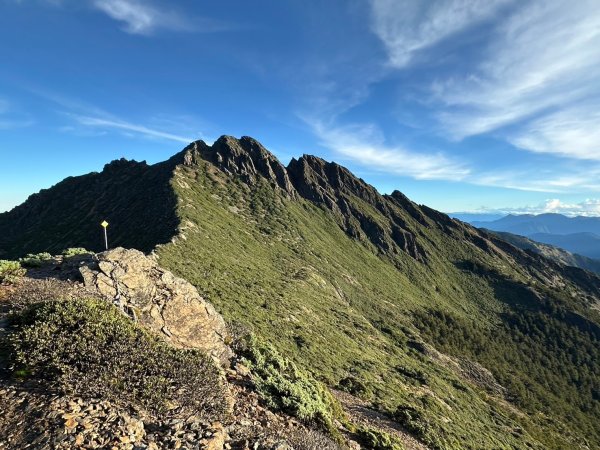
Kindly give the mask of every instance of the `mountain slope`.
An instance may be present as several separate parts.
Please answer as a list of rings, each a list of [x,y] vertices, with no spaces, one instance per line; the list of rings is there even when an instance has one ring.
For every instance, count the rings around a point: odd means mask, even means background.
[[[329,385],[362,396],[431,448],[586,448],[600,445],[600,434],[596,426],[600,413],[599,347],[600,333],[598,309],[600,280],[588,272],[556,264],[542,256],[526,253],[498,238],[412,202],[399,192],[384,196],[339,165],[306,155],[284,167],[262,145],[250,138],[221,137],[212,147],[198,140],[163,166],[149,166],[149,174],[161,167],[168,173],[154,189],[169,193],[174,201],[149,208],[174,215],[177,233],[160,235],[155,250],[162,265],[192,282],[227,319],[248,326]],[[49,205],[43,221],[28,212],[36,203],[28,202],[18,208],[22,230],[43,230],[52,217],[64,217],[63,228],[82,223],[91,205],[55,187],[46,194],[48,199],[59,198],[79,212],[73,216]],[[122,245],[135,246],[136,233],[149,232],[148,222],[142,227],[116,203],[102,213],[112,215],[114,228],[131,230]],[[15,230],[0,248],[8,254],[44,250],[45,241]],[[65,234],[51,244],[62,248],[81,244],[82,238]],[[0,216],[0,230],[9,229],[15,211]],[[125,169],[118,176],[128,178]]]
[[[497,235],[502,239],[524,250],[529,250],[542,255],[547,258],[555,261],[561,264],[577,267],[597,273],[600,273],[600,260],[586,257],[576,253],[572,253],[559,247],[540,242],[521,236],[505,232],[495,232],[487,230]]]
[[[600,235],[588,232],[581,232],[579,233],[575,233],[563,235],[558,234],[538,233],[531,234],[529,237],[534,240],[551,245],[563,248],[571,252],[578,253],[591,258],[600,258]]]
[[[102,172],[67,178],[51,188],[33,195],[22,205],[0,215],[0,258],[14,258],[29,253],[46,252],[57,253],[66,248],[65,244],[70,247],[83,247],[96,251],[104,250],[104,241],[100,221],[107,220],[110,224],[108,230],[111,247],[124,246],[149,251],[158,243],[168,242],[176,232],[177,220],[175,213],[176,199],[168,181],[179,159],[175,157],[160,164],[149,166],[144,162],[117,160],[107,164]]]
[[[541,214],[539,215],[509,215],[498,220],[487,222],[480,222],[476,221],[470,222],[473,226],[500,232],[504,232],[527,237],[535,241],[559,247],[572,253],[580,254],[589,258],[600,258],[600,217],[568,217],[558,214]]]

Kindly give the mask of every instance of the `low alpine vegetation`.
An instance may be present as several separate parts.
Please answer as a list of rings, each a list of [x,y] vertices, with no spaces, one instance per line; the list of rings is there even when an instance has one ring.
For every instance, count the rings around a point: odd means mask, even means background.
[[[82,255],[93,254],[93,252],[81,247],[75,247],[73,248],[69,248],[65,249],[62,253],[63,257],[68,258],[75,256]]]
[[[4,260],[0,260],[0,283],[13,283],[19,278],[25,275],[26,271],[21,265],[18,261]]]
[[[35,268],[40,267],[49,262],[53,259],[52,254],[45,252],[34,254],[28,254],[24,257],[19,259],[19,262],[25,267],[31,268]]]
[[[270,345],[259,340],[252,335],[247,338],[247,345],[244,354],[253,376],[253,380],[260,395],[267,406],[275,410],[281,410],[304,421],[319,424],[335,435],[333,420],[342,416],[341,407],[325,387],[311,376],[298,368],[293,362],[282,356]]]
[[[220,371],[207,356],[198,351],[175,349],[145,331],[121,313],[116,307],[100,300],[80,300],[50,301],[34,304],[10,318],[12,329],[4,344],[8,349],[8,360],[15,377],[34,377],[49,383],[49,387],[59,392],[135,403],[152,413],[168,416],[172,412],[188,411],[209,420],[222,420],[227,410],[227,392]]]
[[[377,450],[404,450],[404,447],[400,441],[389,434],[383,431],[365,427],[359,427],[356,431],[357,436],[363,445],[370,449]]]

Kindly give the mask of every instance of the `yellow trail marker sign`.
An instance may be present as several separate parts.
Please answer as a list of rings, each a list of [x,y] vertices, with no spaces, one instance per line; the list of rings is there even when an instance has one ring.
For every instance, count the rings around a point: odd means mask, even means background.
[[[103,227],[104,231],[105,249],[108,250],[107,230],[107,228],[109,224],[105,219],[100,225]]]

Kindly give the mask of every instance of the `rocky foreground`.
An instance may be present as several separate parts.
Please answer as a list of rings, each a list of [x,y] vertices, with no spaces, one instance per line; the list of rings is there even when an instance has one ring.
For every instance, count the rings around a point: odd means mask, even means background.
[[[223,389],[221,397],[213,395],[222,404],[218,417],[174,402],[163,415],[133,400],[135,396],[114,394],[109,386],[90,390],[72,375],[66,386],[51,383],[43,377],[22,374],[0,356],[0,449],[121,449],[126,450],[191,449],[220,450],[225,449],[270,450],[362,448],[357,430],[386,429],[387,449],[400,449],[402,441],[407,449],[427,448],[387,418],[377,414],[363,402],[348,394],[335,393],[359,428],[335,420],[335,438],[320,425],[310,420],[301,420],[267,404],[258,392],[255,377],[245,358],[231,348],[236,338],[211,304],[205,301],[191,284],[158,266],[154,259],[136,250],[119,248],[102,253],[53,258],[29,269],[26,276],[9,284],[0,284],[0,341],[5,345],[16,332],[10,315],[21,314],[31,306],[59,300],[74,303],[87,299],[113,306],[121,315],[173,349],[196,349],[211,358],[221,380],[214,390]],[[381,436],[367,433],[371,441],[362,444],[364,448],[374,448]],[[122,359],[136,359],[136,355],[123,354]],[[197,390],[210,391],[210,386],[196,386]]]
[[[263,406],[254,388],[251,372],[229,346],[231,338],[223,319],[208,302],[203,299],[192,285],[160,268],[155,261],[138,251],[119,248],[97,255],[86,255],[65,259],[58,258],[38,268],[30,269],[26,277],[11,285],[0,285],[0,338],[11,333],[7,317],[10,311],[19,311],[34,303],[58,299],[96,298],[115,305],[130,319],[174,347],[199,349],[212,357],[219,367],[227,388],[225,420],[212,422],[201,416],[174,409],[164,417],[154,414],[131,402],[104,398],[94,398],[50,390],[42,379],[15,379],[3,363],[0,381],[0,449],[173,449],[246,449],[341,448],[323,433],[281,412],[274,412]]]

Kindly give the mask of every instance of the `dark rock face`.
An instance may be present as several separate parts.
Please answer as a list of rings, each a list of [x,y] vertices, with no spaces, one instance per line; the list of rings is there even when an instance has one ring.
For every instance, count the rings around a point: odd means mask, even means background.
[[[185,164],[190,165],[200,157],[212,163],[227,173],[241,177],[243,181],[250,185],[254,185],[259,177],[263,177],[279,188],[290,198],[295,198],[296,193],[285,168],[277,159],[257,141],[249,137],[243,137],[239,139],[229,136],[221,136],[211,147],[202,141],[195,142],[188,147],[183,157]]]
[[[408,208],[401,204],[394,204],[385,196],[380,195],[377,190],[360,179],[338,164],[328,162],[316,157],[306,155],[297,160],[293,158],[287,169],[293,184],[301,196],[313,202],[324,206],[332,211],[340,227],[352,237],[369,241],[385,254],[393,254],[399,251],[405,252],[419,261],[425,261],[426,257],[414,234],[409,230],[406,222],[397,211],[397,207],[401,207],[418,220],[427,221],[416,205],[406,199]],[[369,206],[378,211],[388,219],[388,223],[380,223],[368,211]],[[360,202],[367,203],[367,207],[361,207]]]
[[[211,147],[202,141],[195,141],[177,156],[179,163],[189,166],[196,164],[202,159],[211,163],[226,173],[239,177],[250,186],[254,186],[259,178],[266,179],[289,199],[296,199],[300,197],[329,209],[333,214],[337,223],[350,237],[370,242],[383,253],[392,254],[403,251],[420,261],[425,261],[425,255],[415,236],[408,228],[406,222],[395,209],[402,208],[422,223],[428,223],[424,214],[420,212],[418,207],[407,199],[402,203],[394,203],[386,196],[380,195],[376,189],[355,176],[347,169],[335,163],[327,162],[315,156],[305,155],[298,159],[293,159],[286,169],[263,145],[249,137],[235,138],[228,136],[221,136]],[[358,203],[365,203],[389,218],[389,224],[381,224]]]
[[[114,225],[109,230],[110,244],[135,248],[148,252],[158,244],[169,242],[177,232],[178,220],[175,214],[176,201],[169,183],[174,169],[181,165],[190,167],[207,161],[223,172],[236,177],[251,187],[265,180],[286,198],[293,201],[302,198],[328,209],[333,215],[340,228],[353,238],[373,244],[381,253],[392,255],[403,251],[420,261],[426,261],[425,253],[409,223],[411,217],[423,226],[451,226],[453,221],[443,214],[428,211],[412,202],[396,190],[391,196],[383,196],[374,188],[342,166],[308,154],[292,160],[286,169],[260,142],[248,137],[237,138],[222,135],[211,147],[201,140],[192,143],[167,161],[154,165],[122,159],[107,164],[102,173],[67,179],[51,189],[34,195],[24,204],[9,213],[0,214],[0,257],[17,257],[42,251],[58,252],[67,247],[84,247],[98,251],[104,246],[99,224],[103,219]],[[69,224],[62,223],[65,216],[69,218]]]
[[[110,246],[126,246],[149,252],[158,244],[168,243],[177,231],[178,219],[175,213],[177,200],[169,183],[174,167],[180,162],[173,159],[150,166],[145,163],[120,159],[107,164],[102,172],[67,178],[54,186],[31,195],[26,202],[10,211],[0,214],[0,258],[15,259],[29,253],[48,252],[56,254],[69,247],[82,247],[95,251],[104,249],[104,238],[100,223],[104,220],[109,222],[108,236]]]

